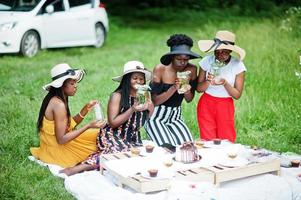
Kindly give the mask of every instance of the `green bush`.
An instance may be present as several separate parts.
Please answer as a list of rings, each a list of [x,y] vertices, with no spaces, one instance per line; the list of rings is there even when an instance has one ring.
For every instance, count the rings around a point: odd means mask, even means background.
[[[285,20],[284,18],[281,22],[281,29],[288,32],[292,32],[297,35],[301,35],[301,7],[292,7],[288,9],[287,9],[285,13]]]

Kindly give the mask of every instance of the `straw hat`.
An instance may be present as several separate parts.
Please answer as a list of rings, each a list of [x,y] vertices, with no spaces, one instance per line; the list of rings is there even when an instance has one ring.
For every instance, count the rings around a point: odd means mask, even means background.
[[[122,75],[114,77],[111,79],[114,81],[120,82],[122,79],[124,75],[135,72],[139,72],[144,74],[145,76],[146,81],[149,81],[151,77],[151,72],[147,70],[144,66],[142,62],[138,61],[127,61],[129,62],[125,63],[123,73]]]
[[[215,36],[214,40],[202,40],[198,41],[198,45],[200,50],[204,52],[211,52],[215,50],[222,49],[227,49],[237,53],[239,57],[240,60],[243,60],[246,54],[244,49],[240,48],[239,46],[235,45],[235,34],[229,31],[218,31]]]
[[[190,50],[191,48],[190,46],[183,44],[181,45],[172,46],[170,49],[170,52],[162,56],[160,60],[163,65],[169,65],[171,62],[173,54],[174,55],[187,55],[191,58],[188,59],[193,59],[201,57],[199,55],[195,53]]]
[[[51,70],[51,72],[52,82],[43,86],[43,89],[47,91],[49,91],[50,87],[60,88],[63,84],[65,80],[70,79],[74,79],[78,81],[76,82],[80,82],[84,76],[85,75],[85,71],[84,70],[76,69],[72,69],[69,65],[65,63],[61,63],[54,66]]]

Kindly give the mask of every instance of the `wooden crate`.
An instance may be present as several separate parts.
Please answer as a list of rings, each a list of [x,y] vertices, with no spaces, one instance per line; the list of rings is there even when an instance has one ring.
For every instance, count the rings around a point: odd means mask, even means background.
[[[272,160],[260,163],[255,163],[240,167],[231,168],[220,166],[206,168],[215,173],[215,178],[214,183],[219,186],[221,184],[220,183],[224,182],[238,179],[256,175],[267,173],[272,173],[277,175],[280,176],[280,160],[278,159],[274,159]]]
[[[194,168],[186,170],[177,171],[175,174],[175,179],[178,180],[195,181],[209,182],[214,183],[215,177],[215,173],[207,169],[200,167],[198,168]]]
[[[115,171],[106,166],[106,161],[119,159],[130,158],[132,157],[131,153],[125,152],[124,153],[110,154],[104,155],[100,155],[100,159],[102,167],[108,171],[112,175],[117,179],[117,185],[121,187],[127,186],[133,189],[138,192],[145,193],[160,191],[168,189],[170,184],[170,179],[162,179],[158,180],[145,178],[139,174],[134,175],[129,177],[125,177]],[[178,171],[175,173],[175,177],[173,179],[179,180],[200,181],[205,181],[209,182],[214,183],[215,177],[214,172],[208,170],[203,168],[195,168],[191,169]]]
[[[206,167],[207,168],[202,167],[194,168],[185,170],[177,171],[174,178],[176,180],[199,181],[204,181],[213,183],[219,186],[221,183],[238,179],[261,174],[268,173],[273,173],[279,176],[280,174],[280,160],[276,159],[260,163],[255,163],[240,167],[236,167],[232,168],[220,166]],[[111,174],[118,180],[117,184],[121,187],[127,186],[137,191],[137,192],[146,193],[164,190],[169,189],[170,179],[155,180],[157,179],[148,179],[143,177],[139,174],[129,177],[125,177],[113,170],[109,169],[106,165],[106,161],[114,160],[118,159],[131,158],[132,156],[130,152],[125,152],[121,153],[113,154],[100,155],[101,166]]]

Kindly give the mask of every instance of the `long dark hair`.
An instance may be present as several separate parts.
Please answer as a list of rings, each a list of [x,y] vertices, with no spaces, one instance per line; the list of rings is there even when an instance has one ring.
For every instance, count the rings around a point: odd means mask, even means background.
[[[48,94],[45,96],[43,100],[41,105],[37,122],[37,131],[40,132],[40,130],[42,127],[43,118],[45,114],[46,109],[50,101],[53,97],[56,97],[60,99],[64,102],[66,108],[67,114],[68,124],[70,124],[70,112],[68,104],[68,96],[64,97],[63,90],[62,92],[62,87],[58,88],[50,87]],[[66,81],[65,81],[63,85],[64,86]]]
[[[130,109],[130,104],[129,99],[130,95],[131,81],[131,77],[134,72],[130,73],[129,73],[125,75],[124,75],[119,85],[115,90],[114,92],[119,92],[121,94],[120,109],[122,109],[123,108],[125,112],[129,107]],[[144,83],[146,83],[145,76],[144,74]]]

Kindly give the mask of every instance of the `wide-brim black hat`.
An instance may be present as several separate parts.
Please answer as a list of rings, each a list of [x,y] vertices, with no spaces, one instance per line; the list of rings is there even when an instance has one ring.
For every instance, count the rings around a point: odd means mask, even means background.
[[[190,50],[191,47],[187,45],[180,45],[176,46],[172,46],[169,53],[166,54],[162,56],[160,60],[163,65],[169,65],[171,63],[172,57],[172,56],[177,55],[187,55],[191,58],[188,59],[191,59],[200,58],[201,56],[195,53]]]

